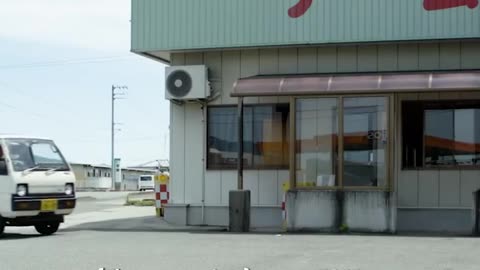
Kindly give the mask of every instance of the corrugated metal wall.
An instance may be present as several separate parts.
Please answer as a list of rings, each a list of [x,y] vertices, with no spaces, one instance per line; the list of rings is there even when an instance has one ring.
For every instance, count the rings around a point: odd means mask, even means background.
[[[211,104],[236,104],[236,99],[229,97],[233,84],[238,78],[264,74],[290,74],[313,73],[409,71],[422,70],[441,70],[480,69],[480,42],[455,42],[389,45],[342,46],[280,49],[258,49],[200,53],[172,54],[172,65],[206,64],[210,70],[210,77],[214,90],[220,92],[220,97]],[[173,202],[178,203],[200,203],[202,193],[201,178],[204,167],[201,142],[206,140],[202,134],[202,112],[200,106],[191,104],[183,106],[171,104],[171,139],[171,168]],[[398,186],[399,194],[399,206],[419,207],[428,205],[438,207],[451,203],[451,207],[466,207],[469,202],[468,195],[452,198],[451,194],[444,196],[442,191],[447,191],[455,181],[460,181],[461,185],[453,184],[464,194],[468,194],[475,185],[479,185],[480,179],[477,171],[443,172],[405,172],[400,176],[402,184]],[[245,185],[252,190],[252,205],[279,205],[282,197],[281,184],[288,179],[288,171],[249,171],[245,173]],[[206,171],[206,201],[208,205],[228,205],[228,191],[236,187],[236,171]],[[256,97],[246,99],[247,103],[289,102],[287,97]],[[455,179],[450,182],[443,180],[451,176]],[[407,174],[413,174],[421,177],[411,177]],[[426,202],[420,204],[417,198]]]
[[[204,0],[200,1],[184,0],[132,0],[132,51],[143,52],[161,50],[176,50],[208,48],[252,47],[303,44],[337,43],[354,42],[471,38],[480,37],[480,7],[473,9],[462,7],[436,11],[428,11],[423,8],[423,0],[314,0],[312,6],[304,16],[295,19],[288,17],[288,9],[299,0]]]

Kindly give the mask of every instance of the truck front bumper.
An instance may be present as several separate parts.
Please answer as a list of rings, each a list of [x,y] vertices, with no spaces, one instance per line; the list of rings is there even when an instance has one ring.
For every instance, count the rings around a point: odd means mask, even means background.
[[[40,213],[44,214],[65,215],[70,214],[76,206],[76,200],[75,195],[53,194],[34,194],[30,195],[21,197],[16,195],[12,195],[11,207],[11,211],[12,216],[19,216],[17,217],[39,215]],[[56,205],[55,209],[51,209],[46,211],[42,210],[42,201],[46,200],[56,200]]]

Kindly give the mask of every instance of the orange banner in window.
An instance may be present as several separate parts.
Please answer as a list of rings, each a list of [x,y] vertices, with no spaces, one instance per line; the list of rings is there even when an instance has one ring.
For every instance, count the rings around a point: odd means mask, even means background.
[[[463,153],[474,154],[480,151],[480,144],[457,141],[450,139],[443,138],[432,136],[427,135],[425,138],[425,148],[438,148],[443,150],[452,151]]]
[[[372,149],[372,143],[381,141],[386,143],[387,137],[387,132],[380,130],[374,130],[366,132],[361,132],[349,133],[344,135],[344,146],[345,150],[368,150]],[[310,139],[297,140],[296,145],[297,152],[307,152],[326,151],[330,151],[337,148],[338,140],[339,136],[335,134],[316,136]]]

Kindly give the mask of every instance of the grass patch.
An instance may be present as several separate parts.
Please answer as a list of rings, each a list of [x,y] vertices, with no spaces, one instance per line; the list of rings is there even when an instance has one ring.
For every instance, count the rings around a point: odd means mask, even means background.
[[[349,229],[348,225],[344,224],[342,224],[339,229],[340,231],[340,233],[348,233],[349,231]]]
[[[150,199],[136,200],[131,200],[127,199],[126,203],[123,205],[128,206],[137,206],[141,207],[154,206],[155,204],[155,200]]]

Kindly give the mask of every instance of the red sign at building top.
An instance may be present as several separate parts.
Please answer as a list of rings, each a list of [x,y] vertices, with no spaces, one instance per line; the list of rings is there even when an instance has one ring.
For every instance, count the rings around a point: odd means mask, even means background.
[[[471,9],[475,8],[479,5],[479,0],[424,0],[423,6],[425,10],[430,11],[447,9],[461,7],[465,6]],[[292,18],[298,18],[304,15],[310,8],[312,6],[313,0],[299,0],[299,2],[288,10],[288,15]]]

